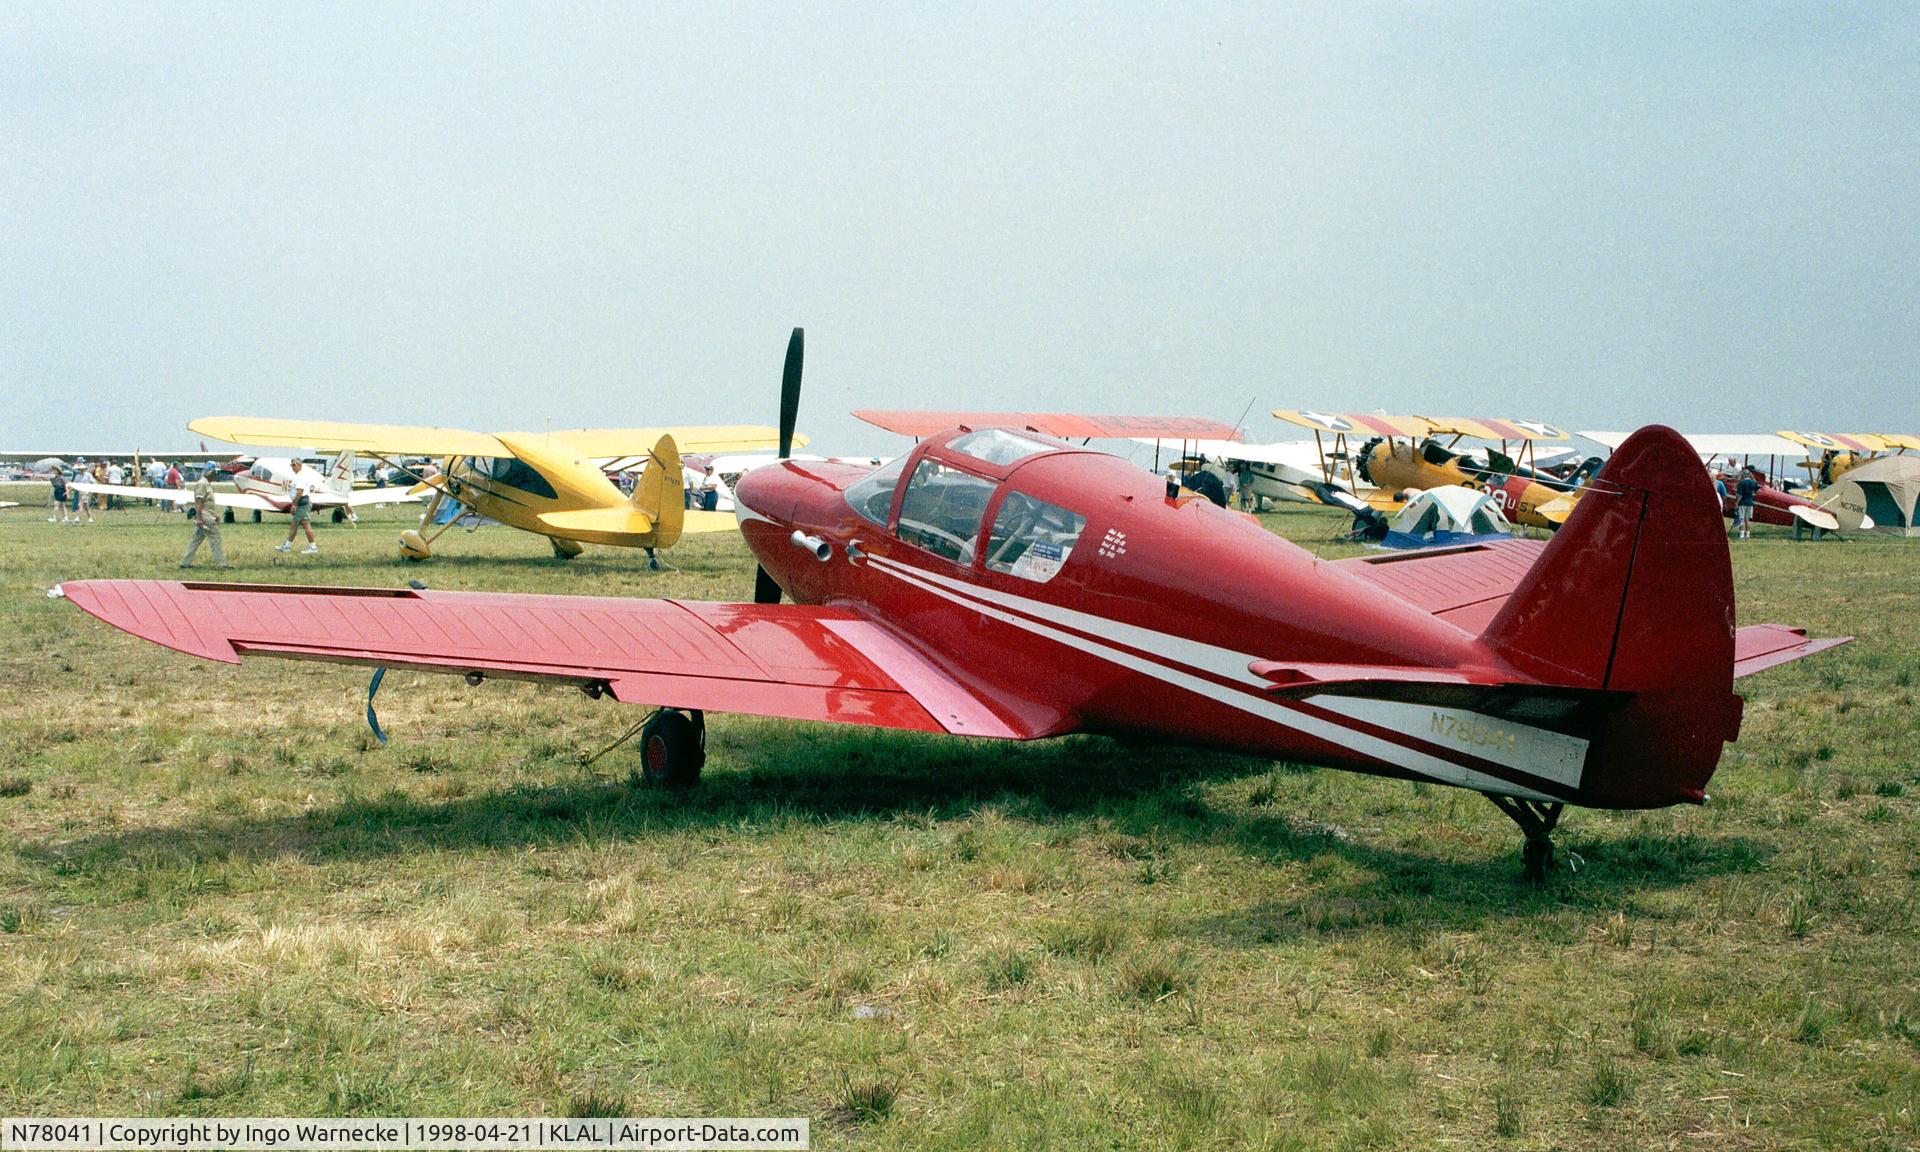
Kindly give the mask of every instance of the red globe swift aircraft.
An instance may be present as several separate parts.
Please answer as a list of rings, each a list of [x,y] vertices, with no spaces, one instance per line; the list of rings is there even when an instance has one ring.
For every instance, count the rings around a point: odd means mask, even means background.
[[[749,472],[735,491],[742,533],[761,564],[754,605],[588,597],[127,581],[72,581],[65,596],[100,619],[165,646],[225,663],[260,655],[552,681],[660,708],[643,729],[643,775],[671,786],[698,780],[708,709],[1022,741],[1075,732],[1124,734],[1474,789],[1488,796],[1523,829],[1529,874],[1544,874],[1563,805],[1636,809],[1702,802],[1724,743],[1736,737],[1743,707],[1732,680],[1845,642],[1771,624],[1735,629],[1729,553],[1714,490],[1688,444],[1669,428],[1647,427],[1625,442],[1550,543],[1523,541],[1329,562],[1115,457],[1048,438],[1050,427],[1090,436],[1101,418],[1025,416],[1019,428],[961,426],[928,438],[883,470],[795,460]],[[803,336],[793,333],[782,400],[782,457],[797,408]],[[1192,421],[1167,421],[1173,435],[1195,435]]]

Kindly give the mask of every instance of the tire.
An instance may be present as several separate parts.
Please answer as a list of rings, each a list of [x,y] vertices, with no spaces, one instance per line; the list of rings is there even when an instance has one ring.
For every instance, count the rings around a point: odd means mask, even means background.
[[[646,784],[676,790],[690,789],[698,783],[705,756],[701,727],[685,712],[663,710],[646,722],[641,731],[641,778]]]

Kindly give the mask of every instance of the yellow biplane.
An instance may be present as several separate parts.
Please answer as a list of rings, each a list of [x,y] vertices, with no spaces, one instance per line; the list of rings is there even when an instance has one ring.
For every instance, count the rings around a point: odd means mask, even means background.
[[[1836,516],[1845,530],[1877,531],[1905,536],[1920,535],[1915,523],[1915,491],[1920,489],[1920,436],[1892,433],[1820,433],[1782,430],[1778,435],[1810,450],[1811,458],[1801,464],[1810,472],[1807,498]]]
[[[586,543],[646,549],[650,567],[658,567],[655,550],[671,547],[685,531],[730,531],[736,526],[732,515],[686,511],[680,452],[738,452],[770,449],[779,442],[775,428],[751,425],[485,433],[441,428],[212,416],[191,421],[189,428],[202,435],[239,444],[290,447],[326,452],[349,449],[378,459],[419,481],[414,490],[436,492],[421,520],[428,533],[413,529],[400,534],[401,554],[410,560],[428,559],[433,544],[458,518],[440,516],[446,501],[457,501],[481,516],[547,537],[557,558],[578,556]],[[601,466],[609,462],[629,463],[642,460],[631,497],[624,492]],[[435,458],[438,467],[408,466],[407,459]]]
[[[1326,480],[1373,485],[1377,493],[1368,503],[1387,509],[1400,507],[1399,493],[1454,485],[1495,494],[1507,518],[1517,524],[1555,530],[1573,510],[1581,485],[1598,462],[1589,461],[1565,479],[1538,468],[1534,444],[1541,441],[1568,441],[1567,432],[1540,421],[1485,418],[1444,418],[1276,409],[1274,417],[1313,430]],[[1479,458],[1457,447],[1463,439],[1484,440],[1489,444]]]

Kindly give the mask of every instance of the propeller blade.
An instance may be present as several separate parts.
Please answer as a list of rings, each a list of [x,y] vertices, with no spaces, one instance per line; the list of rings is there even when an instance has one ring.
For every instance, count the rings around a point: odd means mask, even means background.
[[[781,602],[782,591],[779,585],[764,567],[758,567],[756,573],[754,603],[759,604],[777,604]]]
[[[804,329],[796,326],[791,335],[785,362],[780,403],[779,436],[779,457],[786,460],[791,454],[800,394],[804,353]]]

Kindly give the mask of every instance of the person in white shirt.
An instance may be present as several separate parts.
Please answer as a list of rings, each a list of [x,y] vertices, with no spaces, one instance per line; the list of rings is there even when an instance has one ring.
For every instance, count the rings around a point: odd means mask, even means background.
[[[304,529],[308,543],[302,554],[318,553],[317,541],[311,525],[312,496],[323,484],[318,470],[305,468],[302,461],[297,457],[291,460],[292,475],[289,484],[288,494],[290,502],[291,521],[287,539],[274,550],[283,553],[291,551],[296,534]]]

